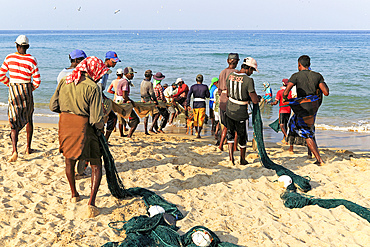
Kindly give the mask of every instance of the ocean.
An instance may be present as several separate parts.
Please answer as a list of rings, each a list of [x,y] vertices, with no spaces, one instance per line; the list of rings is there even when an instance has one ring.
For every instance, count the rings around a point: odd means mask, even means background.
[[[279,89],[283,78],[288,78],[297,71],[297,58],[303,54],[311,56],[311,69],[322,74],[330,89],[330,95],[325,97],[317,117],[317,127],[333,131],[370,133],[370,108],[367,100],[370,90],[370,31],[219,31],[191,30],[183,31],[177,30],[145,31],[101,30],[77,31],[36,31],[0,31],[0,58],[4,59],[8,54],[16,51],[14,41],[19,34],[26,34],[30,40],[30,47],[28,52],[37,58],[42,79],[41,86],[34,92],[35,108],[34,121],[57,123],[58,115],[49,111],[48,103],[56,87],[56,77],[62,69],[69,66],[68,54],[75,49],[83,49],[88,56],[96,56],[104,60],[105,53],[110,50],[116,51],[122,62],[117,64],[108,82],[113,81],[116,68],[133,67],[136,72],[130,98],[140,101],[140,85],[145,70],[150,69],[155,73],[161,71],[166,77],[162,83],[172,84],[179,76],[190,86],[195,83],[195,76],[200,73],[204,75],[205,83],[209,85],[212,77],[218,77],[221,70],[227,67],[227,55],[231,52],[239,53],[241,59],[250,56],[256,59],[260,73],[253,74],[257,93],[263,95],[263,82],[270,82],[274,96]],[[0,120],[7,120],[7,105],[8,91],[6,85],[0,84]],[[263,112],[264,122],[266,126],[278,117],[278,106],[272,107],[268,106]]]

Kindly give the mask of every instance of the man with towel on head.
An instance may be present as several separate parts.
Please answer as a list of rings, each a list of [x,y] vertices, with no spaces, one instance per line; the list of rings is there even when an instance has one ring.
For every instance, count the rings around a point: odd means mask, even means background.
[[[322,94],[329,96],[329,89],[324,80],[323,76],[319,73],[310,70],[310,56],[304,55],[298,58],[298,68],[299,72],[294,73],[289,80],[288,84],[283,94],[283,98],[286,103],[287,101],[295,114],[291,118],[289,122],[289,130],[293,131],[301,137],[305,138],[308,147],[314,155],[317,160],[314,164],[323,165],[325,164],[321,157],[315,140],[315,130],[314,126],[317,112],[322,102]],[[294,86],[296,86],[297,94],[297,98],[289,99],[288,98],[289,93]]]
[[[254,71],[258,72],[257,67],[257,63],[255,59],[251,57],[244,58],[240,71],[231,72],[227,79],[227,93],[228,99],[226,107],[226,115],[225,117],[227,129],[227,138],[230,160],[235,166],[233,153],[234,153],[235,132],[238,136],[238,142],[240,149],[240,165],[245,165],[249,163],[245,160],[246,155],[246,147],[248,139],[246,120],[249,120],[248,107],[251,100],[254,104],[258,104],[259,99],[255,91],[254,82],[252,78],[250,78]]]
[[[95,201],[102,176],[102,168],[101,153],[97,134],[102,134],[104,126],[103,115],[103,108],[101,102],[101,93],[97,84],[104,74],[109,70],[102,61],[96,57],[88,57],[77,66],[70,75],[62,79],[50,101],[50,109],[54,112],[60,113],[59,126],[59,137],[60,151],[65,158],[66,168],[65,170],[72,194],[71,202],[76,202],[80,200],[80,196],[76,189],[74,168],[77,160],[84,160],[89,161],[92,169],[91,184],[91,192],[90,199],[88,203],[88,217],[94,217],[99,214],[99,210],[95,205]]]
[[[32,91],[38,88],[41,82],[39,71],[36,58],[26,53],[29,46],[29,40],[25,35],[21,35],[15,40],[17,52],[8,55],[5,59],[0,69],[0,81],[9,87],[8,110],[8,117],[11,129],[11,134],[10,134],[13,150],[12,155],[8,160],[8,162],[15,162],[18,157],[17,145],[19,132],[26,125],[27,141],[26,153],[28,154],[32,153],[31,145],[33,132],[33,120],[34,104]],[[9,78],[5,75],[9,71]]]
[[[190,109],[190,101],[192,94],[194,97],[193,102],[194,124],[195,129],[197,133],[197,137],[195,138],[201,138],[200,134],[204,123],[206,112],[206,98],[210,98],[210,93],[208,88],[206,85],[202,84],[203,80],[203,75],[199,74],[196,76],[196,80],[197,84],[192,85],[187,96],[187,106],[189,111]]]

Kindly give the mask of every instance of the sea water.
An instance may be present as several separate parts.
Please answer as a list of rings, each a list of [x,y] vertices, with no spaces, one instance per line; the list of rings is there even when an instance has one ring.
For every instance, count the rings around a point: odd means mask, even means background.
[[[28,52],[37,58],[42,81],[40,87],[34,92],[35,108],[34,122],[58,122],[58,115],[49,111],[48,103],[56,87],[56,78],[62,69],[69,66],[68,54],[75,49],[83,49],[88,56],[96,56],[104,60],[105,53],[110,50],[116,51],[122,62],[118,63],[111,74],[108,83],[115,79],[115,69],[131,66],[136,72],[130,97],[135,100],[140,101],[140,85],[145,70],[150,69],[155,73],[161,71],[166,77],[162,83],[172,84],[180,76],[189,86],[195,83],[196,74],[204,74],[205,82],[208,86],[212,77],[218,77],[221,70],[227,67],[227,56],[229,52],[239,53],[241,60],[239,68],[243,58],[250,56],[256,59],[260,73],[253,73],[253,77],[257,93],[263,95],[263,82],[270,82],[274,96],[282,85],[281,80],[298,71],[297,62],[298,57],[305,54],[311,56],[311,69],[322,74],[330,89],[330,97],[325,97],[318,113],[317,127],[338,131],[349,131],[370,133],[370,109],[368,100],[370,89],[370,31],[209,31],[199,30],[127,31],[120,30],[106,31],[48,31],[0,31],[0,59],[4,59],[8,54],[16,51],[14,41],[19,34],[26,34],[30,40],[30,47]],[[0,84],[0,120],[7,120],[7,105],[8,91],[6,85]],[[265,125],[278,118],[278,106],[273,107],[267,106],[263,111]]]

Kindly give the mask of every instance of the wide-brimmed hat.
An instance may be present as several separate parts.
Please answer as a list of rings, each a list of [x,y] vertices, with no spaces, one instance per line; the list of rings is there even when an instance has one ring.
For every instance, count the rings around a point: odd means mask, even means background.
[[[165,74],[164,76],[161,72],[157,72],[154,76],[153,74],[153,78],[160,81],[164,79],[165,78]]]

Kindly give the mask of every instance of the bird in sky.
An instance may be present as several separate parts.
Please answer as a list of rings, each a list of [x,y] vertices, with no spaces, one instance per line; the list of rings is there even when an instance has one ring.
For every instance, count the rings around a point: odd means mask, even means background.
[[[118,10],[117,10],[113,13],[116,14],[120,12],[119,8]]]
[[[81,9],[81,7],[80,7],[76,10],[80,11]]]

